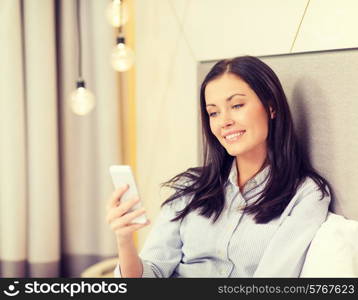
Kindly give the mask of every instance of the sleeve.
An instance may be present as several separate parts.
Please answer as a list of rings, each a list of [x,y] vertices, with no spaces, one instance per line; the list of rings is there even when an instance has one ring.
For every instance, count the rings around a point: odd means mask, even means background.
[[[326,220],[331,196],[326,196],[321,200],[321,192],[316,184],[312,179],[308,179],[304,183],[294,202],[294,205],[277,230],[264,253],[253,276],[254,277],[299,277],[302,269],[307,252],[311,242],[322,223]]]
[[[170,277],[173,272],[182,259],[182,241],[180,237],[180,220],[172,222],[170,220],[175,217],[178,210],[177,202],[185,202],[182,198],[163,206],[160,211],[152,228],[139,255],[143,266],[143,271],[142,278],[159,278],[161,277],[166,278]],[[118,263],[114,271],[114,277],[121,277],[120,267]]]

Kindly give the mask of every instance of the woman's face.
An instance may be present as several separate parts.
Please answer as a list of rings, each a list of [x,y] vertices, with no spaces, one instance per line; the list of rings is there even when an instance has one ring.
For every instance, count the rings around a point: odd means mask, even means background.
[[[205,91],[206,107],[209,118],[211,131],[231,156],[246,156],[250,157],[258,155],[266,155],[267,151],[267,145],[266,141],[268,134],[268,117],[264,107],[257,95],[246,82],[236,75],[229,73],[225,74],[209,82],[206,87]]]

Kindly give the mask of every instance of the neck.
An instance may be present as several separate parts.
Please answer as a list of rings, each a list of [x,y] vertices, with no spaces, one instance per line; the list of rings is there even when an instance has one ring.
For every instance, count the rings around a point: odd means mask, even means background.
[[[261,147],[247,153],[236,156],[236,166],[237,170],[238,186],[242,189],[246,183],[258,173],[264,166],[266,159],[267,155],[267,151],[266,147]]]

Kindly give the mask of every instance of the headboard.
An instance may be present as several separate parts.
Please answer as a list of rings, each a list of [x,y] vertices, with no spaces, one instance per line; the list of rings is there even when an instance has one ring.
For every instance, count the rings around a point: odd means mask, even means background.
[[[334,191],[334,201],[331,208],[334,213],[342,215],[349,219],[358,220],[358,48],[338,50],[267,56],[257,56],[274,70],[278,76],[286,93],[300,142],[307,146],[313,165],[319,173],[329,181]],[[198,67],[199,87],[207,72],[217,61],[201,62]]]

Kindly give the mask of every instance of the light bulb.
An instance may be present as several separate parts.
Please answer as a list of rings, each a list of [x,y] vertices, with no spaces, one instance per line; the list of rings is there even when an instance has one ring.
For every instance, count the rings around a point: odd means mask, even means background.
[[[117,40],[117,45],[113,48],[111,56],[111,60],[112,66],[116,71],[120,71],[121,72],[126,71],[130,69],[134,62],[134,52],[130,48],[125,45],[125,39],[122,37],[118,37]]]
[[[94,108],[95,104],[95,99],[93,94],[89,90],[85,88],[85,82],[82,80],[78,80],[76,86],[77,86],[76,90],[71,93],[70,98],[70,104],[71,108],[74,113],[82,116],[87,114]]]
[[[109,4],[107,8],[107,18],[109,23],[114,27],[118,27],[122,26],[127,23],[127,22],[129,18],[129,12],[128,7],[126,1],[116,0],[112,0]]]

